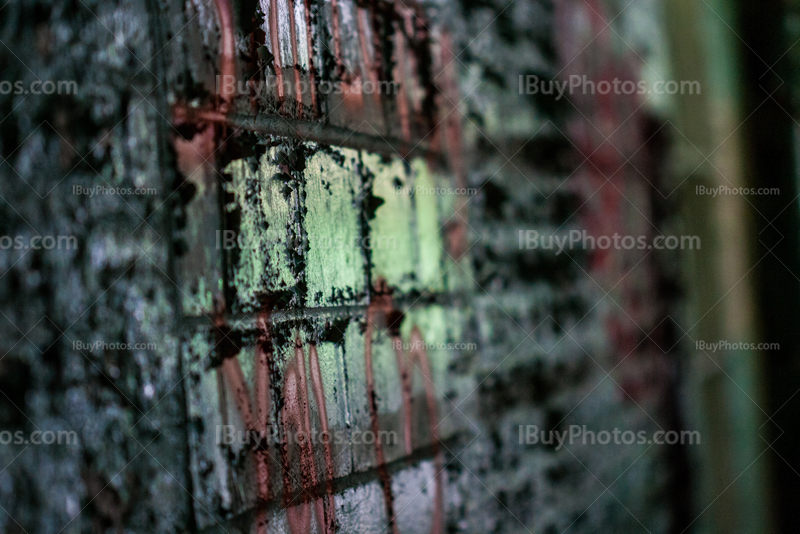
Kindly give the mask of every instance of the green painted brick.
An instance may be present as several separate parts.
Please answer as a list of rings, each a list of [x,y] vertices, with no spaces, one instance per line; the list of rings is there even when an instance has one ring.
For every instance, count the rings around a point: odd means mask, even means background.
[[[411,165],[415,175],[415,193],[414,197],[419,261],[417,275],[420,285],[425,290],[434,292],[443,290],[444,286],[442,263],[445,252],[441,232],[441,224],[439,220],[439,191],[437,187],[437,178],[430,170],[423,159],[415,159]]]
[[[362,157],[364,166],[374,175],[373,194],[383,200],[370,223],[372,278],[384,277],[390,286],[404,293],[418,288],[416,281],[416,256],[413,226],[413,204],[411,196],[413,185],[413,175],[407,172],[403,162],[399,157],[393,157],[387,161],[379,156],[365,153]]]
[[[238,239],[241,244],[238,248],[239,258],[233,269],[233,283],[236,289],[239,308],[257,308],[261,296],[265,294],[284,292],[295,288],[299,274],[293,271],[288,251],[297,242],[297,230],[292,213],[298,201],[298,192],[286,186],[285,182],[278,178],[279,168],[274,161],[278,155],[278,149],[272,149],[261,157],[258,167],[254,167],[244,160],[233,161],[225,170],[233,177],[230,188],[235,196],[235,209],[239,209],[241,218]]]
[[[361,184],[361,180],[356,167],[358,152],[351,149],[334,149],[344,158],[340,160],[325,152],[317,152],[306,162],[305,179],[305,201],[306,211],[304,222],[308,246],[308,254],[306,264],[307,288],[307,307],[352,303],[360,300],[366,289],[365,265],[359,220],[360,214],[356,203]]]

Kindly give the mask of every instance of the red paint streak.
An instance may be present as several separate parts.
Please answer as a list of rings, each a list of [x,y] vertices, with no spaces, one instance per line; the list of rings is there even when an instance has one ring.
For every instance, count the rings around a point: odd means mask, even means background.
[[[325,528],[321,530],[326,533],[333,533],[335,529],[335,500],[333,488],[334,471],[333,456],[330,441],[330,435],[325,397],[322,377],[319,362],[316,345],[312,344],[309,350],[309,357],[312,386],[317,404],[322,432],[323,448],[326,466],[326,484],[324,517]]]
[[[608,20],[605,14],[605,8],[599,0],[587,0],[586,4],[593,29],[598,32],[598,37],[601,48],[605,51],[609,50],[612,45],[611,40],[611,29],[608,25]]]
[[[223,81],[230,79],[235,80],[235,36],[233,24],[233,19],[230,0],[215,0],[215,3],[219,18],[221,38],[220,47],[220,72]],[[226,91],[226,87],[235,87],[235,83],[230,85],[221,83],[222,91],[221,97],[222,101],[221,109],[225,111],[232,100],[234,95],[233,91]]]
[[[253,406],[239,359],[237,354],[223,355],[224,359],[217,371],[218,386],[223,424],[228,424],[227,407],[223,401],[225,388],[232,391],[237,410],[250,436],[256,440],[257,446],[254,451],[253,460],[255,464],[256,484],[256,493],[259,504],[269,500],[269,472],[268,468],[269,454],[266,448],[266,443],[270,405],[269,393],[270,386],[269,369],[272,358],[272,347],[267,327],[268,315],[262,314],[258,320],[258,327],[261,332],[255,349],[255,418],[253,411]],[[256,533],[265,534],[267,523],[265,509],[259,508],[256,513]],[[223,335],[226,329],[222,313],[218,310],[215,322],[219,338]]]
[[[259,318],[258,323],[261,334],[257,342],[255,358],[255,377],[256,411],[257,419],[252,430],[259,439],[259,445],[255,452],[255,458],[257,474],[258,496],[261,501],[267,501],[269,497],[269,476],[268,467],[269,455],[266,445],[268,427],[270,412],[270,382],[269,371],[272,358],[272,345],[267,326],[268,317],[263,313]]]
[[[225,379],[228,386],[233,392],[235,401],[239,412],[243,420],[244,426],[249,430],[254,429],[254,422],[249,395],[242,370],[237,358],[226,358],[222,363],[220,369]]]
[[[333,29],[334,49],[333,53],[336,66],[335,71],[335,76],[341,84],[342,91],[341,96],[342,100],[341,105],[344,105],[347,114],[359,116],[363,111],[363,92],[360,85],[354,85],[355,74],[351,71],[349,71],[342,58],[341,43],[341,35],[338,4],[337,0],[331,0]]]
[[[306,23],[306,32],[308,55],[309,74],[311,98],[311,104],[314,115],[318,115],[319,111],[317,99],[316,86],[316,70],[314,62],[314,50],[312,32],[311,10],[310,5],[310,0],[304,0],[304,8]]]
[[[329,439],[330,433],[323,381],[316,344],[309,344],[307,369],[303,344],[299,336],[295,341],[293,358],[287,363],[284,373],[281,418],[284,436],[281,451],[284,507],[292,534],[304,534],[311,531],[312,515],[316,517],[318,532],[332,534],[336,531],[333,455]],[[413,454],[412,368],[419,370],[424,383],[430,433],[435,459],[435,509],[430,534],[442,534],[444,498],[443,462],[437,429],[438,410],[430,364],[420,329],[415,325],[410,335],[411,349],[407,354],[397,330],[403,315],[394,307],[388,283],[380,277],[368,308],[365,341],[366,381],[372,433],[378,437],[380,429],[372,354],[372,344],[376,326],[394,331],[391,338],[401,376],[406,454]],[[274,358],[268,326],[268,318],[264,313],[258,320],[259,337],[255,352],[255,415],[238,356],[225,358],[218,370],[218,383],[232,391],[237,409],[247,430],[266,438],[270,411],[270,370]],[[323,446],[325,489],[322,496],[294,503],[296,492],[316,488],[321,480],[312,441],[308,376],[319,415]],[[382,440],[375,439],[377,466],[392,534],[399,534],[394,508],[394,499]],[[255,452],[259,500],[263,502],[268,498],[267,450],[260,445]],[[267,531],[266,511],[261,506],[256,513],[256,531],[260,534]],[[295,488],[290,466],[300,464],[301,488]],[[299,462],[294,462],[295,451],[299,452]],[[227,409],[221,406],[224,419]],[[290,443],[289,436],[299,437]],[[218,327],[224,326],[220,319]]]
[[[373,93],[373,97],[377,109],[381,109],[381,95],[378,89],[379,85],[379,75],[377,67],[370,52],[369,47],[367,34],[368,20],[368,11],[363,8],[357,8],[357,17],[358,29],[361,53],[364,63],[367,78],[371,81],[376,89]]]
[[[419,328],[415,325],[412,330],[410,338],[412,348],[409,360],[414,367],[421,372],[425,388],[429,427],[435,457],[436,485],[434,516],[431,534],[440,534],[442,527],[444,501],[443,488],[443,458],[439,451],[438,424],[438,410],[429,358],[425,349],[425,343]],[[410,414],[406,418],[410,419]]]
[[[284,439],[284,499],[291,532],[297,534],[310,532],[311,522],[311,503],[303,502],[296,506],[290,506],[292,498],[292,480],[289,474],[290,456],[288,435],[305,436],[307,439],[299,439],[301,478],[303,489],[314,488],[319,483],[319,479],[311,437],[311,424],[308,397],[308,388],[304,349],[299,337],[295,343],[295,356],[287,366],[284,384],[284,405],[283,409]],[[314,499],[314,510],[320,532],[332,534],[335,530],[335,500],[333,494],[333,460],[329,442],[324,444],[326,468],[326,493],[323,498]],[[325,436],[329,436],[327,413],[320,369],[315,345],[311,345],[309,353],[311,380],[320,415],[320,425]]]
[[[585,95],[575,94],[573,102],[580,112],[569,126],[570,138],[586,161],[574,180],[579,194],[589,200],[581,211],[580,219],[588,234],[596,238],[616,234],[654,236],[658,231],[642,221],[628,202],[636,202],[645,220],[649,215],[646,207],[655,193],[645,181],[657,182],[653,168],[636,161],[650,158],[651,152],[643,137],[646,127],[640,118],[646,111],[635,112],[643,103],[639,96],[606,94]],[[618,307],[604,316],[605,328],[615,353],[636,363],[618,371],[622,398],[656,397],[665,390],[669,358],[653,347],[653,335],[667,311],[657,297],[658,270],[647,257],[648,251],[611,254],[611,250],[597,250],[590,256],[589,265],[592,278],[612,292]],[[564,66],[564,80],[572,74],[585,75],[595,83],[610,82],[615,79],[634,80],[640,64],[637,57],[615,51],[607,13],[602,2],[595,0],[567,0],[556,4],[556,33],[559,53]],[[593,43],[587,54],[578,53],[591,39]],[[589,28],[584,30],[585,20],[591,21]],[[635,271],[628,271],[637,264]]]
[[[417,16],[412,8],[398,8],[402,15],[404,21],[405,31],[410,42],[417,42],[419,38],[416,29],[414,20]],[[418,70],[416,52],[412,44],[410,54],[406,54],[404,60],[406,64],[404,67],[404,72],[410,72],[414,74],[407,78],[409,87],[413,84],[418,90],[419,86],[417,78]],[[422,111],[421,107],[422,103],[418,97],[418,93],[407,90],[406,93],[409,103],[408,102],[409,109],[413,107],[414,113],[418,116]]]
[[[257,421],[253,418],[252,405],[242,370],[238,358],[225,358],[219,369],[228,386],[233,392],[238,411],[248,432],[257,439],[262,440],[266,438],[266,422],[268,398],[264,394],[264,398],[258,397],[258,412],[264,411],[262,419],[261,415]],[[257,494],[259,500],[265,503],[269,498],[268,452],[259,445],[254,454],[254,459],[256,468]],[[266,363],[266,355],[258,348],[257,353],[257,376],[261,377],[261,365]],[[262,391],[257,386],[256,391]]]
[[[375,390],[375,382],[372,355],[372,341],[374,329],[374,322],[380,314],[385,318],[387,299],[389,308],[391,308],[391,296],[379,293],[386,286],[379,279],[376,298],[370,303],[367,313],[367,325],[365,335],[365,369],[368,401],[371,423],[371,430],[374,436],[379,436],[379,427],[377,400]],[[394,501],[391,485],[391,477],[386,466],[386,461],[381,440],[375,438],[375,448],[378,474],[383,491],[387,515],[392,534],[400,534],[395,520]]]
[[[177,126],[185,124],[195,124],[199,130],[202,130],[206,123],[224,123],[227,119],[225,114],[217,110],[206,108],[195,108],[180,104],[175,104],[172,108],[173,124]]]
[[[180,104],[173,106],[173,124],[178,125],[195,122],[199,133],[188,141],[181,138],[175,138],[174,146],[182,173],[187,178],[201,166],[215,164],[209,161],[217,151],[214,123],[224,122],[226,112],[228,112],[233,101],[236,76],[235,49],[235,37],[230,0],[214,0],[218,15],[221,35],[219,47],[221,52],[219,57],[221,82],[220,87],[220,101],[216,110],[194,110]],[[202,148],[198,149],[194,144],[201,144]],[[226,80],[234,80],[231,84],[225,83]],[[212,173],[204,173],[210,178]]]
[[[273,57],[273,65],[276,73],[277,93],[278,104],[281,108],[285,98],[285,94],[283,82],[283,73],[281,61],[281,56],[278,19],[279,15],[278,8],[278,0],[270,0],[270,12],[268,17],[268,21],[270,30],[270,39]]]
[[[341,58],[341,36],[338,4],[337,0],[331,0],[334,49],[334,59],[336,63],[339,77],[344,79],[345,73],[345,67]]]
[[[303,431],[309,438],[301,443],[301,476],[305,487],[315,487],[318,482],[318,476],[314,456],[313,445],[310,440],[311,432],[310,413],[308,399],[308,389],[304,350],[301,340],[297,337],[295,345],[295,360],[297,367],[296,371],[299,377],[299,406],[301,410],[300,417]],[[318,522],[321,522],[323,511],[321,499],[315,501]]]
[[[267,317],[263,316],[259,318],[258,325],[262,333],[259,337],[256,347],[256,367],[255,388],[256,394],[257,420],[256,429],[260,432],[266,434],[268,421],[270,410],[270,399],[269,395],[270,383],[269,369],[272,356],[272,348],[267,327]]]
[[[407,142],[411,140],[410,122],[409,99],[406,87],[407,77],[406,62],[405,38],[402,32],[398,30],[395,34],[396,62],[393,71],[395,82],[399,84],[398,105],[398,111],[400,116],[401,130],[403,138]]]
[[[442,528],[444,499],[443,494],[443,459],[439,449],[439,441],[437,429],[438,411],[429,359],[424,348],[424,341],[419,328],[415,325],[412,330],[410,341],[412,349],[409,354],[404,353],[401,337],[397,334],[392,335],[392,342],[396,355],[401,377],[404,417],[404,426],[406,453],[410,455],[413,451],[412,420],[412,381],[408,365],[410,364],[422,374],[426,395],[429,427],[435,456],[435,479],[436,487],[434,515],[430,534],[441,534]],[[365,335],[365,360],[368,401],[371,419],[371,429],[375,436],[379,435],[379,422],[372,356],[372,339],[376,324],[393,329],[399,328],[398,319],[403,316],[395,309],[389,288],[384,278],[379,278],[367,312],[367,327]],[[375,443],[379,477],[382,484],[389,522],[393,534],[399,534],[394,508],[394,501],[391,485],[391,478],[385,464],[385,456],[381,441],[376,438]]]
[[[363,93],[360,87],[356,87],[345,78],[342,82],[342,96],[344,108],[352,115],[356,115],[361,113],[363,109]]]
[[[383,48],[384,44],[381,38],[381,32],[380,23],[378,15],[378,10],[379,2],[376,0],[370,0],[371,5],[369,9],[370,16],[373,54],[373,60],[379,80],[382,76],[384,61],[384,53]]]
[[[302,83],[301,81],[297,48],[297,40],[295,20],[294,9],[294,0],[287,0],[288,5],[291,45],[292,52],[293,66],[295,85],[295,96],[297,103],[297,114],[302,117],[303,109]]]
[[[404,435],[405,439],[406,453],[410,455],[413,451],[412,436],[412,380],[409,368],[406,364],[408,356],[404,353],[401,336],[392,336],[392,343],[394,348],[401,381],[404,417]]]
[[[301,383],[301,375],[298,371],[298,363],[302,361],[302,346],[299,347],[300,357],[296,356],[288,365],[285,371],[283,390],[284,403],[282,416],[284,431],[284,442],[282,446],[283,479],[284,483],[283,493],[285,506],[291,533],[296,534],[310,532],[311,526],[311,504],[303,500],[297,506],[292,506],[294,488],[290,468],[292,464],[290,454],[289,436],[308,435],[303,414],[307,407],[305,403],[305,396]],[[300,451],[301,479],[302,487],[312,487],[315,483],[310,483],[309,478],[316,478],[316,473],[311,473],[308,466],[309,460],[313,467],[313,457],[310,451],[308,441],[299,442]]]
[[[446,103],[443,107],[446,111],[445,125],[449,163],[456,178],[457,186],[461,191],[466,190],[467,184],[466,170],[463,155],[463,141],[462,128],[458,106],[459,96],[455,66],[456,59],[452,51],[452,40],[449,34],[444,33],[442,37],[441,62],[444,66],[443,77],[443,91]],[[459,194],[456,201],[455,214],[455,220],[448,230],[448,246],[450,256],[457,261],[467,252],[467,200],[464,194]]]

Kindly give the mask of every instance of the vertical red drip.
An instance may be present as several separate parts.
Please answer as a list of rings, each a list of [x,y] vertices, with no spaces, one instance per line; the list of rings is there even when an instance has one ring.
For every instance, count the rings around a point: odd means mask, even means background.
[[[334,471],[333,458],[330,441],[330,436],[326,402],[317,349],[315,344],[311,344],[309,351],[309,363],[312,387],[318,409],[322,433],[321,437],[326,465],[325,474],[326,490],[324,500],[324,524],[321,530],[326,534],[335,532],[335,500],[333,488]]]
[[[413,451],[412,434],[412,383],[410,371],[406,363],[407,357],[403,349],[402,339],[398,336],[392,336],[392,343],[395,351],[396,359],[401,381],[403,412],[404,410],[404,434],[406,450],[406,454],[410,455]]]
[[[366,76],[372,83],[375,89],[373,93],[373,98],[376,104],[376,108],[380,109],[381,101],[381,96],[379,88],[379,74],[378,69],[369,48],[369,44],[367,32],[368,24],[368,13],[367,9],[361,8],[357,8],[357,20],[361,54],[363,59],[366,72]]]
[[[234,90],[226,90],[235,86],[235,84],[230,84],[225,83],[226,80],[235,79],[235,38],[230,0],[215,0],[215,4],[218,12],[221,36],[220,47],[220,74],[222,77],[222,82],[220,85],[222,92],[220,96],[223,102],[222,111],[227,113],[228,107],[234,96]]]
[[[435,457],[434,465],[436,490],[434,515],[431,528],[431,534],[441,534],[444,511],[443,461],[437,429],[438,423],[438,411],[429,359],[424,347],[424,341],[419,329],[415,324],[410,337],[411,349],[410,354],[406,355],[403,349],[401,336],[394,334],[392,340],[400,371],[403,391],[404,419],[407,455],[413,452],[412,443],[413,414],[411,410],[412,383],[408,363],[414,365],[422,374],[426,395],[429,428]],[[373,432],[377,438],[379,429],[372,357],[372,337],[377,320],[384,324],[390,316],[396,317],[398,313],[394,307],[389,289],[385,279],[379,278],[376,283],[375,293],[367,311],[367,327],[365,335],[365,354],[367,390]],[[385,458],[380,440],[376,439],[375,443],[379,477],[382,483],[388,515],[393,534],[398,534],[399,530],[394,514],[393,497],[390,477],[385,465]],[[399,328],[398,324],[388,325],[392,328]]]
[[[313,114],[318,116],[319,112],[317,99],[316,86],[316,70],[314,62],[314,51],[312,31],[312,25],[310,4],[310,0],[304,0],[304,7],[306,23],[306,32],[308,55],[309,82],[311,97],[311,105]]]
[[[270,40],[272,48],[273,62],[276,74],[277,91],[277,95],[279,107],[282,107],[285,96],[281,58],[280,40],[279,31],[279,23],[278,0],[270,0],[269,26],[270,30]]]
[[[333,33],[335,62],[339,71],[338,76],[343,79],[345,73],[345,69],[341,54],[341,36],[338,5],[337,0],[331,0]]]
[[[375,301],[370,303],[367,313],[367,325],[365,335],[365,366],[368,401],[371,423],[371,429],[375,438],[375,445],[377,468],[384,495],[387,516],[392,534],[399,534],[394,511],[394,500],[391,485],[391,478],[386,465],[385,455],[381,441],[377,438],[379,430],[378,412],[372,356],[372,338],[374,331],[374,321],[377,315],[381,313],[380,305],[384,299],[379,296]]]
[[[306,439],[300,442],[301,454],[301,472],[304,486],[308,488],[314,488],[319,483],[314,456],[313,447],[311,440],[311,431],[310,414],[308,398],[308,388],[304,349],[299,336],[295,342],[295,361],[297,365],[297,372],[299,379],[298,394],[302,431]],[[321,525],[323,521],[324,511],[322,500],[316,498],[315,503],[317,521]]]
[[[268,467],[269,455],[266,449],[268,436],[267,432],[270,413],[270,399],[269,394],[270,388],[269,363],[272,357],[272,350],[267,325],[267,315],[259,316],[258,326],[261,331],[256,347],[255,358],[256,373],[255,382],[256,421],[253,430],[259,440],[259,444],[254,454],[256,463],[258,490],[258,496],[260,500],[265,501],[269,500],[269,474]]]
[[[443,462],[438,435],[438,411],[432,374],[429,360],[422,335],[416,324],[412,330],[410,339],[411,349],[411,362],[419,362],[425,388],[429,427],[435,458],[434,464],[436,485],[434,515],[431,534],[440,534],[442,527],[444,503],[443,486]]]
[[[287,367],[284,385],[284,409],[283,413],[284,439],[282,458],[284,465],[284,502],[292,534],[304,534],[310,531],[312,506],[308,501],[292,507],[292,482],[288,467],[290,460],[288,437],[294,432],[299,445],[302,489],[314,488],[319,484],[319,479],[311,436],[311,424],[307,374],[311,374],[311,381],[318,409],[323,436],[329,436],[329,430],[322,378],[316,346],[312,344],[309,350],[309,372],[307,373],[303,346],[299,336],[295,342],[295,356]],[[329,441],[323,437],[326,472],[326,489],[325,496],[314,500],[313,508],[317,521],[319,531],[326,534],[335,533],[335,501],[333,495],[333,459]]]
[[[392,340],[403,389],[404,426],[406,437],[406,454],[413,452],[412,442],[413,414],[411,409],[412,385],[409,363],[417,367],[422,375],[425,386],[425,395],[428,413],[428,421],[435,458],[434,463],[436,487],[434,515],[430,534],[441,534],[444,514],[444,480],[443,476],[444,462],[439,446],[439,435],[437,430],[438,412],[430,364],[420,329],[415,325],[411,333],[411,350],[409,356],[404,353],[402,339],[399,335],[393,335]],[[377,320],[382,324],[391,316],[397,316],[389,289],[385,279],[379,278],[375,285],[375,293],[367,311],[367,326],[364,342],[364,355],[366,367],[367,392],[373,433],[377,438],[379,428],[377,400],[375,394],[375,379],[372,361],[372,340]],[[398,534],[399,530],[394,513],[394,498],[392,492],[391,478],[386,467],[386,460],[380,440],[375,439],[375,452],[378,464],[378,476],[381,481],[386,502],[386,510],[393,534]],[[400,325],[387,325],[392,328],[396,328]]]
[[[452,41],[449,34],[443,34],[441,51],[444,68],[444,91],[447,110],[446,121],[448,160],[455,175],[458,189],[462,191],[466,191],[467,183],[466,171],[463,159],[463,153],[461,123],[458,110],[459,94],[457,83],[457,77],[454,64],[456,59],[452,51]],[[459,193],[457,197],[455,210],[456,214],[455,224],[448,230],[449,252],[452,258],[458,261],[466,251],[467,231],[467,201],[465,195]]]
[[[409,50],[411,52],[406,54],[405,59],[404,72],[410,71],[412,74],[406,77],[408,81],[409,89],[406,90],[409,112],[418,117],[421,112],[421,102],[410,88],[413,83],[419,89],[417,58],[413,43]],[[408,38],[414,42],[418,42],[417,28],[414,19],[417,16],[411,8],[401,10],[404,22],[405,31]]]
[[[407,142],[411,140],[409,101],[406,86],[407,75],[406,70],[406,62],[405,39],[402,32],[398,30],[395,32],[396,60],[393,75],[396,83],[399,84],[398,105],[398,110],[400,117],[402,137]]]
[[[249,395],[241,366],[237,358],[226,358],[220,367],[221,371],[233,393],[237,408],[250,435],[259,441],[259,445],[254,454],[254,459],[256,471],[257,493],[258,499],[263,502],[268,500],[269,496],[268,452],[263,447],[262,440],[266,439],[266,406],[263,422],[259,413],[259,420],[254,419]],[[258,412],[262,412],[261,399],[257,398]],[[260,365],[261,356],[266,360],[266,356],[262,354],[257,354],[257,361]]]
[[[371,0],[371,6],[369,11],[370,17],[370,25],[372,29],[372,36],[373,58],[378,78],[379,80],[384,76],[382,71],[384,63],[383,51],[384,43],[381,37],[381,32],[380,23],[378,15],[378,10],[379,2],[376,0]]]
[[[292,70],[294,71],[295,91],[295,96],[297,103],[297,111],[298,115],[302,116],[303,108],[302,86],[299,67],[297,45],[297,40],[295,19],[294,10],[294,0],[287,0],[288,4],[292,57],[293,61]]]
[[[265,315],[259,318],[259,328],[262,332],[256,345],[255,359],[256,367],[256,380],[255,387],[257,418],[256,431],[262,432],[266,435],[269,417],[270,405],[269,391],[270,387],[269,364],[272,354],[272,349],[269,340],[266,323],[267,319]]]
[[[254,427],[254,422],[249,395],[241,367],[237,358],[225,358],[220,368],[227,382],[228,386],[232,391],[239,412],[246,428],[251,431]]]
[[[294,534],[298,534],[310,532],[311,526],[311,508],[310,503],[301,500],[299,504],[293,506],[293,478],[290,471],[291,459],[289,448],[289,436],[299,437],[303,429],[301,386],[300,376],[297,367],[298,363],[296,357],[286,366],[283,393],[284,400],[283,413],[284,441],[282,445],[283,485],[283,498],[290,530]],[[306,486],[305,474],[307,472],[303,468],[303,452],[301,443],[301,485]]]

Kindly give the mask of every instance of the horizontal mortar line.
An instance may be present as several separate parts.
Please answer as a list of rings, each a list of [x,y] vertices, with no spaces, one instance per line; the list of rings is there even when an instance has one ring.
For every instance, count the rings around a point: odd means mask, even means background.
[[[232,519],[223,522],[223,526],[218,524],[198,531],[203,534],[221,534],[225,532],[224,528],[236,528],[244,532],[248,532],[255,521],[257,512],[265,511],[268,518],[274,516],[283,509],[283,493],[279,492],[266,503],[261,506],[242,511]],[[332,495],[341,496],[347,490],[376,482],[380,483],[380,471],[378,467],[374,466],[363,472],[354,472],[332,480]],[[391,477],[404,470],[417,467],[424,461],[434,460],[436,454],[435,447],[431,444],[413,451],[411,454],[384,464],[388,473]],[[289,500],[296,506],[325,496],[328,492],[328,482],[321,482],[314,486],[294,492]],[[455,447],[468,432],[462,430],[456,432],[448,438],[440,441],[444,446],[444,452]]]
[[[270,322],[277,323],[296,321],[307,319],[319,319],[353,317],[360,317],[365,315],[368,309],[368,304],[360,304],[356,305],[349,305],[273,310],[267,312]],[[408,296],[399,297],[394,300],[397,309],[416,309],[432,305],[451,306],[460,305],[467,301],[469,295],[465,293],[435,293],[420,297]],[[230,314],[222,314],[226,325],[234,330],[246,331],[254,329],[261,314],[257,312],[252,313]],[[182,320],[185,328],[214,327],[208,316],[184,316]]]
[[[321,122],[286,118],[274,115],[258,114],[253,116],[242,114],[228,114],[226,123],[233,127],[241,128],[259,133],[263,135],[272,135],[297,139],[303,141],[312,141],[327,145],[331,145],[366,150],[371,152],[393,156],[399,154],[405,157],[436,155],[430,150],[430,143],[424,141],[415,143],[387,136],[369,134]]]

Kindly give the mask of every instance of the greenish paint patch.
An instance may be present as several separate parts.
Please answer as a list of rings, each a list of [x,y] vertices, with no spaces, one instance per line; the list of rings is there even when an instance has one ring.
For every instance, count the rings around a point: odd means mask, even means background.
[[[444,250],[441,238],[438,203],[438,193],[436,189],[436,182],[425,162],[419,158],[412,162],[412,168],[416,174],[415,187],[416,226],[419,251],[419,261],[417,276],[422,287],[430,291],[441,291],[444,287],[442,267],[442,254]]]
[[[349,149],[336,149],[344,158],[336,158],[326,152],[317,152],[307,160],[304,174],[306,195],[305,204],[307,209],[304,221],[308,247],[306,270],[308,292],[307,306],[326,306],[351,303],[363,296],[366,288],[365,266],[359,222],[359,212],[355,207],[357,193],[361,187],[356,165],[359,152]]]
[[[233,280],[237,293],[239,306],[246,308],[256,308],[259,304],[259,297],[265,294],[285,292],[295,287],[298,274],[291,271],[290,248],[296,246],[297,242],[292,213],[297,201],[297,191],[275,176],[280,176],[278,166],[274,163],[278,149],[271,149],[262,158],[259,167],[254,169],[244,160],[233,161],[225,170],[232,175],[231,188],[236,200],[236,206],[241,212],[237,249],[239,253],[238,262],[234,267]]]
[[[363,154],[363,163],[374,175],[373,194],[385,201],[375,212],[375,216],[370,222],[370,237],[369,241],[372,263],[372,280],[382,276],[387,280],[388,284],[402,292],[408,292],[416,288],[415,279],[416,268],[415,261],[414,234],[412,230],[413,210],[411,194],[413,187],[413,178],[408,175],[400,158],[392,158],[387,162],[378,156],[370,154]]]

